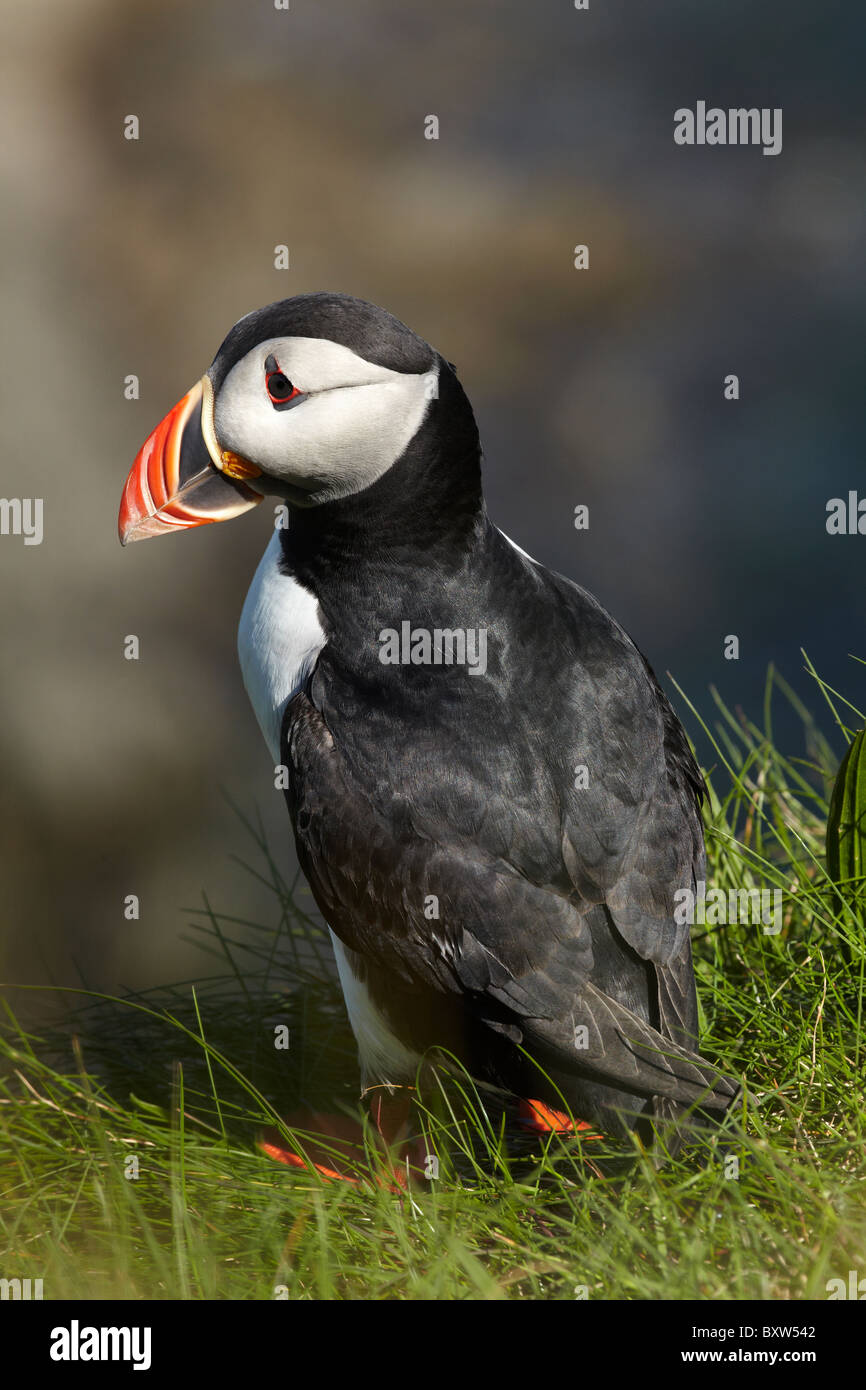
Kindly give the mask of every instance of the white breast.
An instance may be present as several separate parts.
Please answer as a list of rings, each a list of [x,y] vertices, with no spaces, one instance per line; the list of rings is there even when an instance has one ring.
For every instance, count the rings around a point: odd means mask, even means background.
[[[280,760],[279,738],[286,703],[304,682],[326,640],[315,596],[292,578],[282,573],[279,567],[280,546],[279,533],[275,532],[260,562],[243,607],[238,636],[238,650],[245,685],[275,766]],[[357,1040],[364,1086],[391,1080],[401,1084],[414,1075],[419,1058],[394,1036],[353,967],[353,954],[331,933],[338,971],[353,1032]]]
[[[331,937],[341,985],[351,1026],[357,1043],[361,1067],[362,1089],[380,1084],[404,1085],[414,1079],[420,1056],[401,1042],[393,1033],[387,1022],[372,1000],[366,986],[356,973],[355,954],[331,931]]]
[[[286,704],[304,682],[326,640],[315,596],[293,578],[282,573],[279,568],[280,546],[279,532],[275,531],[258,567],[243,607],[238,634],[238,649],[244,683],[275,765],[280,761],[280,731]]]

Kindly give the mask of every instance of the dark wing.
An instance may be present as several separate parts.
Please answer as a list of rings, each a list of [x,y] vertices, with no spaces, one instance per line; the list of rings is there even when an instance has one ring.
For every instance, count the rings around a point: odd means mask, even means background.
[[[616,876],[604,898],[619,933],[636,952],[654,965],[658,989],[659,1026],[662,1032],[689,1048],[697,1044],[697,1010],[688,923],[674,896],[677,889],[688,889],[694,895],[706,872],[701,806],[706,789],[683,730],[647,661],[641,657],[660,723],[658,773],[643,805],[629,845],[615,869]]]
[[[655,971],[659,1031],[691,1050],[697,1043],[697,1009],[688,922],[678,890],[695,891],[706,874],[701,808],[705,786],[683,730],[645,657],[592,596],[564,576],[545,574],[546,582],[568,613],[572,628],[567,648],[574,658],[562,666],[567,684],[557,695],[557,703],[570,702],[576,742],[570,754],[587,767],[588,786],[576,793],[560,774],[557,787],[562,820],[562,857],[570,883],[584,902],[603,902],[620,937]]]
[[[588,916],[606,896],[598,875],[611,856],[603,855],[588,869],[567,833],[562,836],[587,892],[561,891],[533,881],[502,856],[489,853],[483,843],[466,837],[421,834],[397,802],[374,804],[342,754],[309,694],[310,685],[291,700],[284,725],[290,780],[288,796],[301,864],[327,922],[346,945],[411,985],[472,996],[475,1012],[524,1042],[530,1052],[540,1046],[566,1070],[647,1096],[666,1097],[677,1104],[727,1106],[737,1086],[689,1049],[678,1044],[590,982],[594,951]],[[665,905],[640,885],[649,882],[639,853],[625,863],[638,906],[636,913],[625,891],[614,895],[624,937],[640,941],[659,958],[658,970],[677,959],[664,1005],[675,1024],[687,1014],[688,966],[680,980],[682,936],[668,921]],[[665,939],[663,950],[650,935],[650,908]],[[439,821],[438,835],[448,835],[448,818]]]

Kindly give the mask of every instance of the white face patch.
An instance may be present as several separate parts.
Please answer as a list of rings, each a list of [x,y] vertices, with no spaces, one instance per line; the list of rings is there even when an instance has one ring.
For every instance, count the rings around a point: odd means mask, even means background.
[[[315,493],[315,502],[351,495],[371,485],[397,461],[423,421],[429,399],[436,395],[438,370],[434,365],[428,374],[401,373],[370,363],[347,348],[325,339],[301,337],[272,338],[258,345],[231,369],[216,397],[214,423],[219,446],[240,455],[272,477]],[[265,362],[272,355],[281,371],[306,398],[289,409],[276,409],[267,394]],[[253,486],[267,491],[267,479],[253,481]]]

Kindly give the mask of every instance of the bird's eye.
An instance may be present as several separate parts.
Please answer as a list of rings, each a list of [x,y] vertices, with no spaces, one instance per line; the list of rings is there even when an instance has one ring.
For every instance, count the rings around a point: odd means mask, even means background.
[[[278,370],[267,374],[266,385],[270,400],[275,404],[284,404],[301,393],[281,371]]]
[[[266,376],[265,380],[266,388],[269,398],[275,406],[286,404],[302,394],[280,369],[273,356],[269,356],[265,364]]]

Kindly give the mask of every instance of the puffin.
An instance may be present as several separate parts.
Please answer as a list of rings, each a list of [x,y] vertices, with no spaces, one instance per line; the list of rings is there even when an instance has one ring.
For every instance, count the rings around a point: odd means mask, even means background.
[[[329,931],[360,1064],[361,1090],[386,1145],[405,1139],[412,1091],[431,1056],[452,1057],[482,1087],[516,1102],[527,1128],[566,1134],[589,1129],[622,1139],[633,1132],[670,1154],[699,1129],[719,1123],[741,1094],[740,1084],[701,1056],[688,913],[706,873],[701,804],[706,790],[686,735],[645,656],[590,592],[533,559],[494,524],[485,507],[478,426],[454,365],[389,311],[344,293],[314,292],[285,299],[245,315],[228,333],[208,370],[156,427],[135,457],[122,494],[118,530],[123,544],[240,516],[269,497],[275,500],[275,525],[243,606],[237,643],[244,683],[275,766],[282,769],[298,860]],[[536,483],[541,465],[526,461]]]

